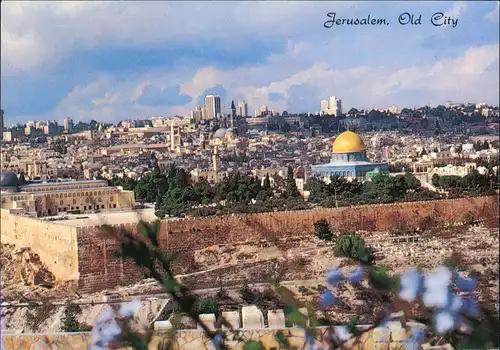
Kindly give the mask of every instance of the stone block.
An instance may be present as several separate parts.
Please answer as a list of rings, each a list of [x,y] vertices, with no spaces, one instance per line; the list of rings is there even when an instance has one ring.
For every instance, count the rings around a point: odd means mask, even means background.
[[[230,324],[233,329],[237,329],[241,328],[241,323],[239,311],[228,311],[226,312],[222,312],[222,317]],[[224,329],[228,329],[227,327],[223,325],[222,328]]]
[[[262,313],[257,306],[244,306],[241,311],[242,313],[242,325],[244,329],[261,329],[265,328],[264,325],[264,318]]]
[[[398,330],[392,330],[391,333],[391,337],[392,341],[398,342],[402,342],[406,340],[407,338],[407,333],[405,329],[400,329]]]
[[[286,327],[285,322],[285,318],[284,311],[282,310],[269,310],[267,315],[268,319],[268,328],[273,329],[282,329]]]
[[[388,321],[386,326],[385,327],[392,331],[395,331],[403,329],[403,326],[400,320],[394,320],[392,321]]]
[[[373,339],[375,343],[388,343],[390,338],[390,330],[384,327],[378,327],[373,330]]]
[[[205,325],[211,330],[214,330],[215,328],[215,323],[216,319],[215,314],[200,314],[199,317],[201,322]],[[197,329],[201,330],[203,329],[201,325],[199,323],[197,326]]]
[[[170,321],[166,320],[162,321],[158,321],[154,322],[154,329],[155,331],[168,330],[172,329],[173,327]]]

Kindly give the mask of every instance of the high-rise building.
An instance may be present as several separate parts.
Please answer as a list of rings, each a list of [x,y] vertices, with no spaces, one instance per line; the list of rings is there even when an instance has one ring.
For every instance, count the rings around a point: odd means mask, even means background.
[[[203,119],[204,115],[204,112],[203,114],[204,107],[202,106],[197,106],[194,111],[191,112],[191,120],[192,118],[195,122],[199,122]]]
[[[49,136],[58,134],[59,130],[58,123],[55,121],[48,121],[43,127],[43,132],[44,134]]]
[[[68,117],[64,119],[64,131],[69,134],[73,132],[73,120],[70,118]]]
[[[336,98],[335,101],[334,109],[335,111],[335,116],[338,117],[342,115],[342,109],[341,100],[340,98]]]
[[[247,101],[240,101],[238,102],[237,111],[237,115],[243,117],[247,117],[248,115],[248,106],[246,102]]]
[[[260,116],[267,116],[269,114],[269,110],[267,106],[266,105],[262,105],[260,108]]]
[[[321,103],[321,114],[325,114],[326,112],[329,108],[329,101],[327,100],[322,100]]]
[[[221,108],[220,97],[215,95],[207,95],[205,98],[205,105],[207,109],[207,113],[206,118],[207,119],[211,120],[216,118],[221,115]]]
[[[341,99],[340,99],[335,96],[331,96],[328,100],[322,100],[321,103],[321,114],[324,115],[330,115],[339,116],[342,114]]]

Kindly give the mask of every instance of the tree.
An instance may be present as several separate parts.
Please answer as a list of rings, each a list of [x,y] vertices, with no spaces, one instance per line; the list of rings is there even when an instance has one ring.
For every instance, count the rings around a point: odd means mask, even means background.
[[[434,174],[433,175],[431,181],[432,181],[432,185],[436,187],[440,186],[440,176],[436,173]]]
[[[265,190],[269,190],[271,188],[271,184],[269,174],[267,173],[264,179],[263,183],[263,187]]]
[[[331,241],[333,237],[333,233],[331,231],[328,223],[326,219],[322,219],[314,223],[315,233],[316,237],[317,237],[322,240]]]
[[[347,114],[354,115],[359,114],[359,111],[355,108],[351,108],[348,112]]]
[[[62,325],[61,326],[61,330],[64,332],[83,332],[91,330],[93,328],[85,324],[81,324],[77,319],[77,315],[81,314],[81,306],[74,304],[68,304],[65,309],[64,314],[61,320]]]
[[[419,191],[421,187],[421,183],[412,173],[408,172],[406,172],[404,176],[404,177],[406,184],[407,190],[414,191],[414,192]]]
[[[290,165],[287,170],[287,174],[285,192],[285,197],[288,198],[296,198],[300,197],[300,194],[297,188],[293,172],[293,169]]]
[[[334,250],[334,254],[337,256],[345,257],[358,260],[359,261],[366,264],[371,264],[373,258],[373,254],[370,248],[365,246],[364,241],[360,236],[355,233],[348,233],[340,236],[336,239]]]

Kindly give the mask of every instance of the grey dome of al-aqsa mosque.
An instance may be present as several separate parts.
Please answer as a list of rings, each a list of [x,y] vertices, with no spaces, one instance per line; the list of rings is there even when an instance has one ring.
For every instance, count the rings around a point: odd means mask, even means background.
[[[19,179],[17,175],[15,173],[11,172],[0,172],[0,188],[5,189],[13,188],[17,188],[19,185]]]
[[[215,139],[220,139],[224,138],[228,129],[224,128],[220,128],[213,134],[212,138]]]

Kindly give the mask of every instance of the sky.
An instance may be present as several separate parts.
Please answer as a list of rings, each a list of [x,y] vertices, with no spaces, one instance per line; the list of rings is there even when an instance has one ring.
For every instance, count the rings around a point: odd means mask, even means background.
[[[229,106],[232,100],[247,100],[250,113],[264,104],[273,109],[292,112],[318,112],[321,100],[335,94],[342,99],[343,109],[386,108],[393,105],[404,107],[444,104],[448,101],[499,104],[499,7],[496,1],[474,2],[311,2],[301,1],[219,2],[71,1],[2,1],[1,6],[1,107],[4,111],[6,125],[31,120],[62,120],[68,116],[77,122],[95,120],[105,122],[156,116],[187,115],[210,93],[220,94],[223,105]],[[336,25],[326,29],[327,13],[333,13],[339,18],[385,18],[389,25],[375,26]],[[430,21],[433,14],[439,12],[458,20],[454,29],[451,25],[433,26]],[[421,15],[421,25],[400,25],[397,17],[406,12],[412,14],[415,21]]]

